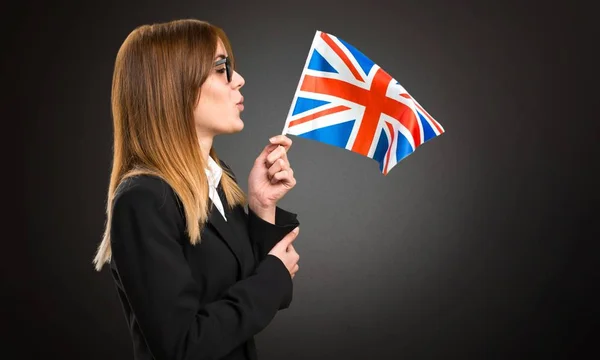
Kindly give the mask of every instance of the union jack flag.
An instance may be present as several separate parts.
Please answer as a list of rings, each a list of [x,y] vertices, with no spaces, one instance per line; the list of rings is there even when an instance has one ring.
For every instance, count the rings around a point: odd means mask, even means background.
[[[378,161],[381,172],[385,175],[400,161],[415,151],[417,147],[444,132],[443,127],[394,79],[380,67],[350,44],[335,36],[318,30],[315,35],[295,93],[282,134],[290,134],[340,147]]]

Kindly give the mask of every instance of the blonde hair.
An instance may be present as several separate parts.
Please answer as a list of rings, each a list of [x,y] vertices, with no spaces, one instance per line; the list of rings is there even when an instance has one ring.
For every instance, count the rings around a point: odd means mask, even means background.
[[[107,199],[106,212],[107,218],[103,237],[93,260],[97,272],[111,260],[111,217],[113,201],[116,191],[123,180],[136,175],[152,175],[160,177],[172,187],[183,205],[190,244],[198,244],[201,240],[201,231],[209,215],[208,200],[208,183],[204,169],[206,165],[201,153],[193,118],[193,110],[199,97],[200,89],[213,67],[218,40],[222,41],[233,63],[233,58],[229,40],[221,29],[204,21],[185,19],[156,24],[140,26],[130,33],[118,51],[114,68],[111,101],[114,130],[113,135],[113,160]],[[223,190],[230,207],[246,203],[246,197],[229,172],[225,170],[221,179]],[[213,147],[209,155],[219,164],[217,155]]]

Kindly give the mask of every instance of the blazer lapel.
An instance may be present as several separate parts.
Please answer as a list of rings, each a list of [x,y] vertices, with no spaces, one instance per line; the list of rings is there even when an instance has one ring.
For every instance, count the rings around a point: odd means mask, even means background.
[[[241,249],[239,241],[236,241],[235,235],[231,228],[231,225],[227,223],[219,211],[209,198],[209,205],[211,206],[211,210],[208,221],[215,229],[234,255],[238,264],[238,278],[243,278],[243,264],[241,260],[242,249]],[[231,221],[231,214],[228,210],[228,205],[223,194],[219,190],[219,195],[223,204],[226,215],[229,221]]]

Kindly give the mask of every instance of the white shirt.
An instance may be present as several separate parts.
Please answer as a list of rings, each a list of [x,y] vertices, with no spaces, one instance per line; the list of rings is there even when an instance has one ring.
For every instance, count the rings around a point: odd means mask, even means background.
[[[212,157],[208,156],[208,169],[205,169],[208,181],[209,187],[209,196],[212,201],[219,211],[225,220],[227,221],[222,203],[217,190],[218,185],[222,176],[222,170]]]

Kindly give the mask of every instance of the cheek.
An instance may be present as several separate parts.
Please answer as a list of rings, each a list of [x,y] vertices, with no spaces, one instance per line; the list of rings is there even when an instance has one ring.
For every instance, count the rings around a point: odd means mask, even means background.
[[[217,102],[217,97],[215,97],[214,89],[208,86],[202,88],[199,100],[197,106],[195,110],[196,119],[202,121],[206,119],[211,117],[211,113],[212,115],[218,107]]]
[[[201,90],[200,100],[197,108],[195,112],[196,123],[199,125],[210,126],[215,126],[214,121],[216,119],[229,118],[236,108],[233,103],[231,89],[223,84],[215,83],[209,78]]]
[[[217,85],[208,86],[202,94],[204,105],[205,105],[216,110],[221,107],[227,107],[227,104],[230,103],[230,93],[229,89],[224,86],[219,86],[219,84],[215,84]]]

